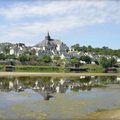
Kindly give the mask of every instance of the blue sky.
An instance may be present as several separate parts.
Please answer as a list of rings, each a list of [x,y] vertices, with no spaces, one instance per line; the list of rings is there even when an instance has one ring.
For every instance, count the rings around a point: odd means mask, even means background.
[[[54,38],[59,39],[64,42],[68,45],[70,46],[74,44],[79,43],[81,46],[86,45],[86,46],[90,45],[94,47],[100,47],[107,46],[114,49],[120,49],[120,1],[116,0],[111,1],[107,0],[98,1],[92,0],[93,1],[83,0],[73,0],[69,1],[65,0],[61,1],[37,0],[0,0],[0,42],[8,42],[17,43],[21,42],[31,46],[34,45],[43,40],[45,35],[46,35],[47,31],[50,31],[51,37]]]

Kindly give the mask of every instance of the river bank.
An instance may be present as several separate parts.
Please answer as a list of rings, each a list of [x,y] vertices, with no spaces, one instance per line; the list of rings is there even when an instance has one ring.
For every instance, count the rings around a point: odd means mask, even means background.
[[[37,72],[0,72],[0,76],[37,76],[35,77],[39,76],[48,77],[54,77],[52,76],[59,77],[69,77],[74,76],[72,77],[85,76],[120,76],[120,73],[54,73],[56,72],[52,73],[48,72],[50,73],[45,72],[47,73]]]
[[[110,110],[99,110],[90,114],[86,117],[85,118],[84,120],[120,120],[120,109],[114,109]]]

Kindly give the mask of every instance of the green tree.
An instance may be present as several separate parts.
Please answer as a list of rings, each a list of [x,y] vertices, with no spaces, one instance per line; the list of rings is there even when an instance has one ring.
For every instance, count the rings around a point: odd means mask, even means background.
[[[101,57],[99,62],[102,67],[105,68],[109,67],[109,63],[106,57]]]
[[[10,55],[8,55],[10,54],[6,55],[6,59],[16,59],[15,55],[14,54]]]
[[[0,60],[5,60],[6,58],[5,54],[4,53],[0,53]]]
[[[70,47],[76,51],[79,51],[80,49],[80,45],[78,44],[76,44]]]
[[[5,54],[9,54],[10,53],[10,49],[9,46],[5,46],[4,49]]]
[[[116,59],[112,57],[112,58],[107,59],[106,57],[101,57],[100,60],[100,64],[103,68],[112,67],[117,63]]]
[[[120,49],[116,50],[110,49],[110,48],[105,46],[101,48],[91,48],[93,47],[89,45],[88,47],[84,46],[80,46],[79,44],[76,44],[70,47],[73,48],[74,48],[75,51],[88,52],[93,52],[97,54],[103,55],[107,55],[120,57]]]
[[[89,45],[87,49],[87,51],[92,52],[93,50],[92,46]]]
[[[52,62],[52,60],[50,56],[48,55],[44,55],[41,60],[46,63],[48,63]]]
[[[111,67],[113,67],[117,62],[117,60],[113,57],[108,60],[110,68]]]
[[[80,61],[79,60],[77,57],[72,57],[71,59],[71,63],[73,63],[73,64]]]
[[[53,59],[53,63],[58,66],[60,66],[61,62],[61,60],[60,56],[56,55],[55,55]]]
[[[84,61],[88,64],[92,63],[91,62],[91,58],[88,56],[82,56],[81,55],[80,60]]]
[[[30,61],[30,57],[27,55],[23,54],[19,56],[19,58],[20,62],[23,62]]]

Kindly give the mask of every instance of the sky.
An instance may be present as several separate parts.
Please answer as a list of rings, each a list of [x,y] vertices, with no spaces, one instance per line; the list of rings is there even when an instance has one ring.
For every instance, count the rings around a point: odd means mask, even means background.
[[[49,31],[52,38],[61,40],[69,46],[79,43],[81,47],[82,46],[84,45],[86,46],[90,45],[94,47],[101,47],[106,46],[113,49],[120,49],[120,0],[65,0],[30,0],[0,0],[0,43],[3,42],[20,43],[24,43],[28,46],[32,46],[38,43],[43,40],[48,31]]]

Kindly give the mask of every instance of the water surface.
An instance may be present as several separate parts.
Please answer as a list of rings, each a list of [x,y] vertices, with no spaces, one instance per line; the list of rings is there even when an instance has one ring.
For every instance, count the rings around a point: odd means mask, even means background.
[[[113,76],[109,77],[100,77],[90,76],[88,77],[82,76],[78,77],[65,78],[49,77],[0,77],[0,119],[20,119],[18,120],[27,119],[35,120],[42,119],[72,119],[76,118],[81,119],[88,114],[97,110],[101,109],[105,109],[120,108],[120,78],[118,77]]]

